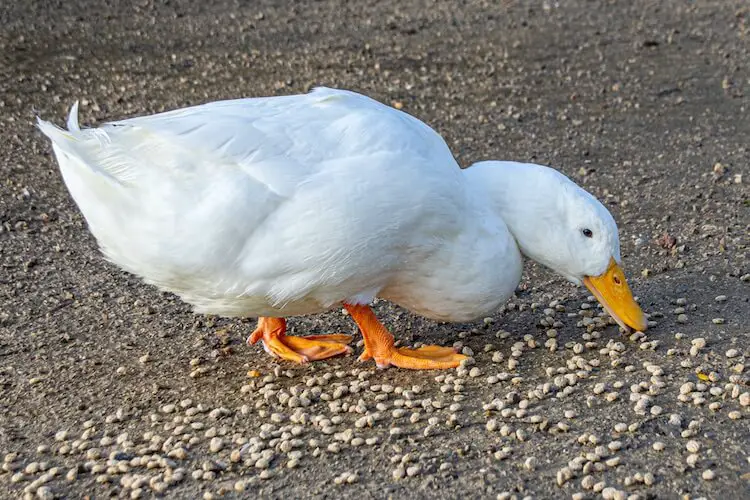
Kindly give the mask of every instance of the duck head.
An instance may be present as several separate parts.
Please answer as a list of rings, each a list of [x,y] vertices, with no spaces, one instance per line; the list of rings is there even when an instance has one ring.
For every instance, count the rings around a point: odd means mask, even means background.
[[[610,212],[594,197],[556,170],[539,165],[510,162],[482,162],[469,168],[467,174],[475,168],[493,203],[516,240],[523,254],[560,274],[577,285],[584,284],[621,327],[644,331],[648,327],[645,315],[634,299],[621,266],[620,246],[617,226]]]

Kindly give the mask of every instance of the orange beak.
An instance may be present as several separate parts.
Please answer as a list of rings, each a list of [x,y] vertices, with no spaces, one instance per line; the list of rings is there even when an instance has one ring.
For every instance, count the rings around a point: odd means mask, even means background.
[[[628,327],[644,332],[647,328],[647,322],[641,307],[636,303],[620,266],[611,258],[609,266],[602,275],[594,277],[587,276],[582,280],[585,285],[620,326],[628,332]]]

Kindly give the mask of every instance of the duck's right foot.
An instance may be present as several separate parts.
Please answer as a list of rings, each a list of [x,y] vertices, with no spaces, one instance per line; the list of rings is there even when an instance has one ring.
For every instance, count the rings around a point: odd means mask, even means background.
[[[353,340],[351,336],[343,334],[317,335],[302,337],[285,335],[286,322],[283,318],[259,317],[257,328],[247,340],[247,344],[254,344],[262,340],[264,350],[275,357],[298,363],[305,363],[351,352],[351,348],[347,344]]]

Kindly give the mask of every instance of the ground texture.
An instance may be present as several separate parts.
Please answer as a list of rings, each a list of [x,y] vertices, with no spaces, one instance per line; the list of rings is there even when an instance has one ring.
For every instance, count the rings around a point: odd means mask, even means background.
[[[221,1],[49,2],[31,1],[0,4],[0,497],[122,497],[405,498],[750,498],[749,290],[750,8],[741,1],[505,1],[225,2]],[[652,323],[646,337],[622,335],[582,291],[530,263],[516,297],[492,317],[474,325],[435,324],[381,302],[375,310],[402,342],[458,343],[474,352],[474,365],[444,373],[376,370],[372,363],[358,364],[355,356],[299,367],[277,362],[244,341],[255,323],[194,315],[186,305],[104,262],[62,183],[49,147],[33,124],[36,113],[61,123],[70,103],[80,98],[83,124],[170,109],[213,99],[301,92],[318,84],[359,90],[420,117],[443,134],[462,165],[486,158],[532,161],[557,167],[604,201],[619,222],[626,272]],[[292,333],[356,332],[352,322],[337,310],[329,314],[292,320]]]

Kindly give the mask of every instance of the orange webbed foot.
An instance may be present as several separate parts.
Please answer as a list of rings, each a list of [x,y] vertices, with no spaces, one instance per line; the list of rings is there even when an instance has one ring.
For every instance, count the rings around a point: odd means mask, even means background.
[[[365,350],[358,360],[363,361],[374,358],[378,367],[383,368],[391,365],[407,369],[446,369],[458,367],[467,356],[457,353],[454,348],[430,345],[417,348],[395,347],[393,337],[383,325],[379,322],[368,306],[344,304],[347,310],[358,325],[363,335],[365,343]]]
[[[251,336],[247,340],[248,344],[254,344],[262,340],[264,350],[275,357],[302,364],[311,361],[320,360],[351,352],[351,348],[347,344],[353,340],[351,336],[342,334],[322,335],[316,335],[304,337],[286,335],[286,321],[282,318],[261,317],[258,321],[258,326]]]

